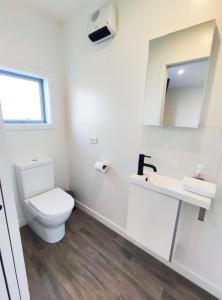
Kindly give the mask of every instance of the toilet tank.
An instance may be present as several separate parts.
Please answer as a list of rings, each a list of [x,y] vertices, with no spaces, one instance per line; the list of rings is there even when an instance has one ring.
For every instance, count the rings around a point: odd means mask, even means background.
[[[54,160],[51,158],[43,158],[39,159],[34,159],[30,161],[25,161],[15,164],[15,168],[16,176],[17,183],[21,200],[23,200],[35,196],[52,189],[55,187],[54,172]]]

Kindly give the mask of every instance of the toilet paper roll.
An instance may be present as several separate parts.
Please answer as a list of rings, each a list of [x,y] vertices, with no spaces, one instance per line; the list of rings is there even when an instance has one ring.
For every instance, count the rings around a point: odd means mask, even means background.
[[[96,161],[94,165],[94,168],[99,171],[103,173],[104,173],[108,170],[109,166],[110,165],[106,162],[100,161]]]

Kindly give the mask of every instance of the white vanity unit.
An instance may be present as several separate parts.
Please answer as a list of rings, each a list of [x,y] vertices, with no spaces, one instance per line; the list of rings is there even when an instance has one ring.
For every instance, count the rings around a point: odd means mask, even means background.
[[[128,207],[127,232],[129,236],[141,245],[159,256],[169,261],[172,260],[173,253],[181,206],[182,201],[194,205],[203,209],[209,209],[211,204],[211,199],[204,197],[198,195],[190,192],[184,191],[181,181],[176,179],[160,175],[156,173],[145,173],[141,176],[135,174],[130,177],[130,187]]]
[[[216,28],[216,24],[214,20],[213,20],[156,38],[149,41],[149,55],[147,68],[146,87],[144,106],[144,118],[143,122],[144,126],[148,126],[171,127],[172,131],[174,127],[193,128],[198,128],[202,120],[202,112],[206,106],[207,100],[205,96],[210,83],[208,79],[209,70],[212,65],[211,61],[213,53]],[[145,249],[168,261],[172,260],[182,201],[200,208],[199,220],[203,221],[205,215],[205,211],[210,208],[211,203],[211,199],[183,190],[182,181],[152,173],[143,174],[143,166],[152,167],[155,173],[157,171],[155,166],[144,163],[145,155],[140,154],[138,169],[138,174],[130,176],[130,188],[128,208],[127,233],[131,238]]]

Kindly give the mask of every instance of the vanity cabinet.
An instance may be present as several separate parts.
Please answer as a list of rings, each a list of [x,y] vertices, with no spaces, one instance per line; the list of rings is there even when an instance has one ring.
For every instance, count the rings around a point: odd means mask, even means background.
[[[171,259],[173,250],[175,227],[176,229],[177,216],[179,208],[179,200],[162,194],[155,191],[149,190],[135,184],[130,184],[130,190],[128,206],[127,231],[130,237],[131,237],[140,244],[161,257],[169,261]]]
[[[127,233],[129,237],[148,252],[151,254],[155,254],[168,261],[172,260],[176,237],[180,213],[180,210],[182,202],[195,206],[201,209],[201,212],[205,212],[210,209],[212,199],[204,197],[194,193],[190,192],[184,190],[182,185],[181,180],[154,173],[146,173],[143,175],[134,174],[130,176],[130,184],[128,206],[127,229]]]

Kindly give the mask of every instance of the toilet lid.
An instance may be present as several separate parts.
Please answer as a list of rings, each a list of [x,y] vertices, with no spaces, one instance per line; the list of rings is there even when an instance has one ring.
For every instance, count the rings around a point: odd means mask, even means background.
[[[74,207],[74,199],[68,194],[61,189],[60,188],[56,188],[54,189],[43,193],[37,196],[27,199],[27,201],[31,206],[42,214],[49,216],[53,216],[65,213],[70,210]]]

